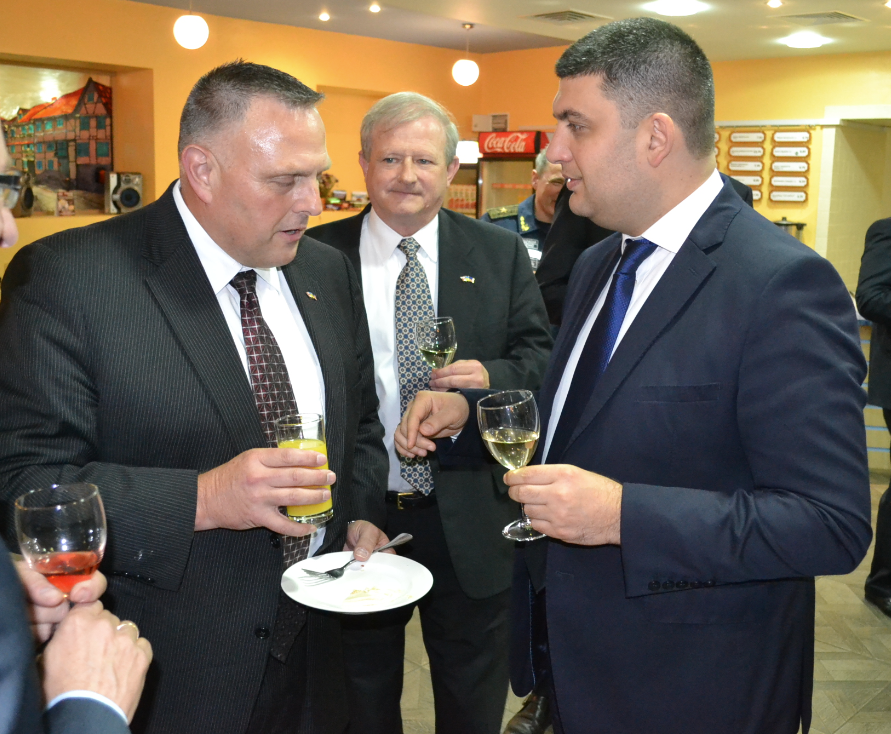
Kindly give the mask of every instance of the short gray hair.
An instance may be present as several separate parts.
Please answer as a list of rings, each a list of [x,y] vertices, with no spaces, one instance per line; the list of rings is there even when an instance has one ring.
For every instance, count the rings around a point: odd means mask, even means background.
[[[404,124],[431,117],[439,123],[445,135],[445,163],[448,164],[455,158],[459,136],[458,130],[451,115],[446,108],[429,98],[414,92],[400,92],[388,96],[378,101],[366,114],[362,121],[360,134],[363,157],[369,161],[371,154],[372,138],[376,130],[387,131]]]
[[[325,96],[313,90],[289,74],[274,68],[238,59],[215,68],[202,76],[192,89],[181,114],[178,147],[179,155],[187,145],[205,143],[208,136],[224,128],[242,121],[255,98],[260,97],[272,98],[293,109],[309,109],[315,107]]]
[[[534,162],[534,169],[535,173],[541,176],[545,170],[550,164],[546,157],[547,147],[545,147],[537,155]]]

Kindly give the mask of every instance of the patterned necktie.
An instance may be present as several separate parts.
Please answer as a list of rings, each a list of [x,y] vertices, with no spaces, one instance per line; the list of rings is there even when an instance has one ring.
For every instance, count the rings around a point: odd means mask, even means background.
[[[263,430],[270,447],[277,447],[274,422],[279,418],[297,413],[297,406],[284,358],[273,334],[262,315],[256,292],[256,273],[253,269],[238,273],[230,282],[240,295],[242,329],[245,341],[252,387]],[[285,568],[305,558],[310,544],[310,535],[298,537],[283,536]]]
[[[578,361],[551,444],[551,449],[560,449],[568,443],[581,418],[596,385],[608,365],[632,297],[639,265],[656,249],[656,245],[643,238],[626,241],[624,252],[614,273],[603,305],[595,320]]]
[[[418,321],[435,316],[429,285],[425,271],[417,256],[420,244],[411,237],[402,240],[397,247],[405,254],[407,261],[397,279],[395,298],[395,337],[400,393],[400,413],[404,414],[409,402],[413,399],[419,390],[428,389],[431,369],[423,360],[415,342],[415,328]],[[400,456],[400,473],[403,479],[418,491],[426,495],[433,490],[432,474],[428,460],[420,457],[410,459]]]
[[[249,270],[238,273],[230,282],[240,296],[241,320],[253,392],[264,433],[271,448],[277,446],[274,424],[276,419],[297,412],[297,406],[284,358],[273,334],[262,315],[256,292],[256,271]],[[281,662],[285,662],[291,646],[305,623],[306,611],[280,592],[278,609],[269,653]],[[312,535],[299,537],[282,536],[284,569],[307,557]]]

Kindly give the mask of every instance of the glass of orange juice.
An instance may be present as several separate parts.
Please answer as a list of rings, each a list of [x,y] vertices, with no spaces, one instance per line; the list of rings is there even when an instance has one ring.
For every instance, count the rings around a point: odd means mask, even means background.
[[[298,413],[280,418],[274,422],[278,448],[293,448],[316,451],[326,457],[325,463],[317,468],[327,470],[329,467],[327,459],[327,449],[324,431],[324,419],[320,414],[310,413]],[[286,511],[287,516],[294,521],[311,524],[321,527],[327,524],[333,516],[332,498],[321,503],[287,506]],[[331,488],[327,486],[314,486],[308,488],[319,489]]]

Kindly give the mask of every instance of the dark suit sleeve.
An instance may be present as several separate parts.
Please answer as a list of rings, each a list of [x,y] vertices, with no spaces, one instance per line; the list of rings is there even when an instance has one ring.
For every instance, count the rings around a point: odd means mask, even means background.
[[[103,368],[90,348],[91,332],[81,308],[83,297],[61,258],[49,248],[37,242],[19,251],[7,270],[0,307],[0,436],[3,442],[0,455],[0,512],[5,514],[3,526],[7,542],[14,548],[13,499],[28,490],[58,482],[93,482],[100,488],[109,522],[109,542],[103,567],[112,572],[123,571],[155,582],[160,588],[177,589],[186,568],[193,538],[197,495],[197,471],[127,466],[109,461],[102,453],[97,389],[92,375]]]
[[[509,264],[510,290],[510,302],[507,322],[505,326],[507,333],[507,348],[502,358],[482,362],[489,374],[491,388],[497,389],[509,389],[516,388],[539,389],[553,343],[548,326],[547,315],[529,261],[528,252],[519,235],[514,235],[515,245],[512,260]]]
[[[891,328],[891,218],[877,221],[867,231],[856,293],[856,301],[859,312],[871,321]]]
[[[554,219],[543,247],[543,254],[535,275],[548,313],[549,323],[556,325],[561,325],[564,303],[567,292],[570,275],[577,260],[585,249],[611,235],[612,231],[601,227],[586,218],[573,213],[569,207],[569,199],[572,193],[564,186],[556,202]]]
[[[61,701],[46,712],[43,717],[46,728],[46,734],[127,734],[131,731],[119,714],[107,706],[97,701],[86,699],[71,698]]]
[[[649,594],[648,585],[654,579],[682,579],[723,584],[851,572],[863,558],[871,538],[867,462],[862,411],[866,398],[861,386],[865,371],[849,297],[832,265],[820,258],[800,257],[782,267],[765,286],[747,330],[736,398],[737,426],[731,428],[751,469],[753,488],[722,492],[699,488],[624,484],[620,542],[627,596]],[[735,441],[728,441],[727,451],[734,451]]]
[[[355,460],[352,484],[356,515],[346,520],[364,519],[373,523],[379,528],[383,528],[386,520],[386,510],[384,501],[387,484],[388,459],[384,448],[383,437],[384,430],[378,416],[379,403],[376,393],[373,354],[364,302],[358,277],[344,254],[344,261],[349,274],[351,296],[355,327],[353,337],[360,374],[359,390],[360,416],[355,451]]]

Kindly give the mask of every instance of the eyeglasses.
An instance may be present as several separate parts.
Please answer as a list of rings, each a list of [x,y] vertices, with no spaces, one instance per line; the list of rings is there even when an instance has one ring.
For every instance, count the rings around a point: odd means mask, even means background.
[[[11,209],[15,206],[18,201],[21,190],[21,173],[11,171],[4,174],[0,174],[0,206]]]

